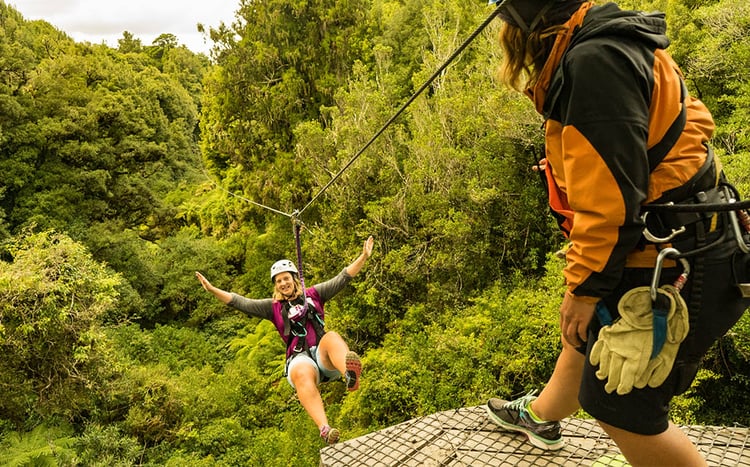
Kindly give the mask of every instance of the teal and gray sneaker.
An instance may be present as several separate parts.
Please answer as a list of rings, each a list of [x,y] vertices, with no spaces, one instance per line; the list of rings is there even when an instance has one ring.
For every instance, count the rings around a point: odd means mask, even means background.
[[[561,435],[561,429],[559,421],[543,422],[535,422],[527,408],[529,403],[536,398],[532,392],[527,395],[513,401],[508,402],[500,399],[492,398],[488,401],[486,408],[489,418],[492,422],[506,430],[519,432],[525,434],[532,445],[545,450],[558,450],[564,446],[564,441]]]

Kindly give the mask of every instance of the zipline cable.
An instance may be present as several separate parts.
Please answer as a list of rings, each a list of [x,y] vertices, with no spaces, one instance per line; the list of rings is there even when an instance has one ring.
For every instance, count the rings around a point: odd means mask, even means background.
[[[230,195],[259,207],[290,218],[293,218],[293,214],[289,214],[254,201],[239,195],[230,191],[226,189],[221,186],[216,182],[206,173],[204,168],[204,174],[207,178],[211,184]]]
[[[499,2],[497,6],[484,22],[465,40],[424,83],[393,115],[375,134],[349,161],[299,212],[300,215],[338,179],[361,155],[406,109],[447,67],[490,23],[498,14],[500,7],[506,2]]]
[[[498,14],[501,6],[508,0],[504,0],[498,3],[496,7],[480,26],[475,30],[411,96],[374,135],[320,191],[306,204],[302,210],[297,210],[290,214],[270,207],[236,194],[224,188],[214,181],[204,170],[204,174],[213,185],[232,196],[247,202],[253,205],[292,219],[296,247],[298,272],[303,292],[304,307],[307,308],[307,301],[305,297],[302,264],[301,241],[300,235],[302,223],[299,218],[303,212],[317,200],[369,147],[411,104],[458,56],[490,23]]]
[[[408,107],[455,59],[490,23],[498,14],[501,6],[508,0],[504,0],[499,2],[494,10],[480,26],[474,31],[412,95],[353,157],[348,162],[302,209],[297,211],[293,214],[289,214],[243,197],[223,188],[206,175],[215,186],[231,195],[248,202],[256,206],[293,219],[299,216],[319,198],[364,152]]]
[[[270,207],[236,194],[222,187],[211,179],[208,173],[204,173],[211,183],[228,194],[250,203],[256,206],[287,217],[292,220],[295,239],[299,277],[303,291],[304,307],[307,308],[307,302],[305,297],[300,233],[303,225],[300,219],[301,214],[317,200],[358,159],[416,99],[476,38],[491,22],[499,13],[501,8],[508,0],[498,1],[492,12],[476,29],[443,63],[380,128],[368,141],[331,179],[301,210],[296,210],[291,214]],[[750,207],[750,201],[740,201],[727,204],[723,203],[714,204],[690,205],[659,204],[643,206],[645,211],[689,212],[724,211],[735,211]]]

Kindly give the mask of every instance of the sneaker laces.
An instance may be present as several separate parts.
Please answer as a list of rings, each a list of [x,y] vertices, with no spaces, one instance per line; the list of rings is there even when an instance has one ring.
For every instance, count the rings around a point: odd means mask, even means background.
[[[515,400],[506,403],[505,406],[512,409],[519,411],[527,411],[527,405],[536,398],[536,389],[534,389],[526,394],[526,395]]]

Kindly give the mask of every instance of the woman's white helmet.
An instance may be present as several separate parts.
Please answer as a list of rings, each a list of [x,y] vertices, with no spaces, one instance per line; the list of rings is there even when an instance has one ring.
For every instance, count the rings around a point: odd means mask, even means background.
[[[294,274],[298,274],[298,271],[294,263],[287,259],[283,259],[274,263],[271,267],[270,273],[272,282],[273,282],[275,276],[282,272],[289,272]]]

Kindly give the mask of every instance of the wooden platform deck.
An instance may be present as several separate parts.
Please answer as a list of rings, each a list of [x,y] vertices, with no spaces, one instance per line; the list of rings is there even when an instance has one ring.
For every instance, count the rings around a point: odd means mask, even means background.
[[[517,467],[538,466],[614,466],[623,467],[628,465],[619,454],[617,447],[593,420],[569,418],[561,422],[566,445],[560,451],[544,451],[529,444],[524,435],[500,431],[487,419],[483,405],[442,412],[410,420],[383,430],[323,448],[320,452],[320,465],[328,467],[385,466],[393,467],[466,466],[513,466]],[[746,428],[702,426],[682,426],[683,431],[694,441],[706,458],[710,466],[750,467],[750,431]]]

